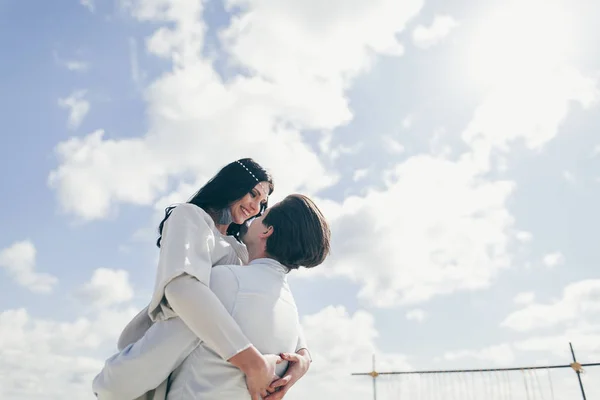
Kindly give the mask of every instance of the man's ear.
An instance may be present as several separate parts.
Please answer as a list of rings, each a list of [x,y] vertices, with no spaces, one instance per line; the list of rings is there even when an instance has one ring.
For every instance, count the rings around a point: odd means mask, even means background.
[[[268,226],[270,227],[265,227],[261,235],[261,237],[266,239],[267,238],[271,236],[273,234],[274,230],[273,226]]]

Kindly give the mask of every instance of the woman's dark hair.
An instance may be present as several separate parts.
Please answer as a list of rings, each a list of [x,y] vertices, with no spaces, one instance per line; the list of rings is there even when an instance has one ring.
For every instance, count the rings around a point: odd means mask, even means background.
[[[282,264],[291,269],[296,269],[300,267],[310,268],[320,265],[330,253],[330,228],[325,218],[313,201],[304,195],[295,194],[288,196],[278,204],[272,207],[261,221],[266,227],[273,227],[273,232],[266,240],[266,252]]]
[[[251,158],[244,158],[233,162],[225,166],[196,193],[188,202],[201,208],[208,213],[217,212],[226,208],[252,191],[258,182],[269,182],[269,195],[273,192],[274,188],[272,177],[269,173]],[[236,237],[239,241],[240,230],[247,222],[255,218],[255,215],[243,224],[230,223],[226,234]],[[176,206],[170,206],[165,209],[165,216],[158,227],[159,237],[156,244],[160,248],[161,241],[164,224]],[[258,215],[261,215],[267,207],[267,203],[262,204]]]

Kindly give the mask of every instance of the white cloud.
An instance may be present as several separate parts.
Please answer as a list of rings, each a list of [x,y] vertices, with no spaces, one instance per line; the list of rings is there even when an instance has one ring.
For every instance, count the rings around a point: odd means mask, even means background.
[[[406,316],[407,320],[411,320],[419,322],[423,322],[427,316],[427,314],[424,310],[420,309],[412,309],[406,313]]]
[[[402,126],[404,129],[408,129],[411,127],[412,127],[413,122],[413,118],[411,115],[407,115],[402,121]]]
[[[558,252],[555,252],[551,253],[545,254],[542,261],[545,266],[550,268],[555,267],[559,265],[564,263],[565,259],[564,255],[562,253]]]
[[[562,174],[563,179],[569,183],[571,183],[571,184],[576,182],[576,178],[575,178],[574,174],[569,171],[565,170]]]
[[[325,136],[324,140],[320,141],[320,147],[323,154],[327,156],[329,160],[334,161],[338,159],[344,155],[351,155],[359,153],[363,146],[362,142],[355,143],[351,145],[340,144],[336,146],[332,146],[331,140],[332,136]]]
[[[131,77],[134,83],[139,84],[144,77],[139,65],[137,41],[133,38],[129,39],[130,63],[131,73]]]
[[[104,140],[104,131],[98,130],[82,138],[74,137],[57,145],[56,152],[61,165],[49,175],[49,185],[58,190],[59,200],[64,210],[90,220],[107,216],[113,199],[133,204],[144,205],[150,204],[159,191],[166,189],[167,173],[155,159],[142,139]]]
[[[538,352],[545,355],[550,355],[563,360],[570,360],[571,355],[568,344],[572,343],[580,362],[583,359],[593,362],[600,359],[600,324],[590,325],[584,323],[580,323],[573,327],[564,329],[560,333],[533,336],[514,342],[514,348],[520,351],[533,352]]]
[[[81,124],[83,120],[88,113],[90,109],[90,103],[84,99],[86,92],[82,90],[73,92],[66,98],[60,98],[58,101],[58,105],[62,108],[68,109],[69,111],[68,124],[69,128],[74,129],[78,128]]]
[[[512,313],[505,318],[500,325],[517,331],[530,331],[535,329],[548,328],[553,327],[559,324],[580,319],[587,315],[600,312],[600,280],[584,280],[567,285],[564,289],[562,298],[554,302],[545,304],[539,303],[532,303],[523,308]]]
[[[95,307],[102,308],[126,302],[132,299],[134,292],[129,283],[128,276],[128,272],[123,270],[116,270],[100,268],[95,270],[89,282],[87,282],[80,288],[79,292],[80,296],[90,303]]]
[[[364,179],[369,173],[369,169],[358,169],[354,171],[353,177],[353,181],[357,182],[358,181]]]
[[[372,371],[372,356],[376,355],[377,371],[402,370],[408,370],[410,367],[404,356],[392,353],[384,354],[378,349],[375,343],[378,334],[374,326],[374,319],[372,315],[364,311],[358,311],[351,315],[341,306],[328,306],[317,313],[303,318],[302,323],[313,358],[313,362],[307,375],[299,381],[287,396],[290,400],[310,398],[317,399],[325,399],[340,398],[357,400],[371,397],[370,377],[360,376],[351,376],[352,373]]]
[[[130,308],[121,310],[102,310],[96,314],[94,319],[80,318],[70,322],[60,322],[52,320],[35,319],[25,309],[7,310],[0,313],[0,351],[3,355],[0,359],[0,397],[18,400],[57,400],[67,398],[82,399],[93,398],[91,391],[91,381],[103,366],[104,360],[95,357],[94,352],[102,345],[108,344],[111,349],[115,348],[117,336],[125,325],[136,313],[135,309]]]
[[[413,42],[416,46],[424,49],[429,48],[441,42],[445,37],[449,35],[452,30],[459,26],[458,22],[451,16],[443,15],[436,15],[433,20],[432,24],[428,27],[419,24],[413,31],[412,36]]]
[[[390,136],[383,136],[382,138],[385,151],[386,151],[393,154],[399,154],[404,152],[405,150],[404,146],[398,141],[392,137]]]
[[[452,351],[444,353],[444,359],[449,361],[458,360],[466,358],[471,358],[480,360],[490,362],[498,366],[507,366],[515,363],[515,354],[510,344],[500,344],[487,347],[482,349],[476,350],[468,349],[470,350],[464,350]]]
[[[521,231],[516,233],[516,239],[522,242],[526,243],[531,241],[533,237],[533,235],[529,232],[525,231]]]
[[[470,149],[455,161],[445,160],[443,156],[414,156],[388,173],[387,186],[383,191],[372,190],[363,197],[346,198],[332,222],[335,230],[345,232],[344,238],[334,239],[335,253],[331,258],[330,274],[344,276],[361,284],[360,297],[377,306],[424,301],[436,295],[486,287],[501,268],[509,266],[508,244],[511,239],[513,219],[506,207],[506,202],[514,187],[513,182],[483,180],[480,175],[492,169],[493,154],[508,150],[512,141],[523,140],[531,149],[540,149],[557,134],[559,125],[567,115],[570,102],[575,101],[588,108],[598,100],[597,82],[568,67],[539,74],[526,83],[520,82],[518,87],[510,84],[494,88],[475,112],[462,137]],[[360,272],[365,264],[374,265],[373,273],[366,276]],[[531,241],[531,234],[517,233],[517,240]],[[398,247],[409,242],[410,246]]]
[[[93,0],[80,0],[80,4],[86,8],[91,12],[94,12],[95,9]]]
[[[400,55],[404,51],[396,35],[404,30],[406,23],[418,13],[424,2],[417,0],[399,2],[391,0],[379,0],[368,2],[329,2],[325,4],[316,0],[312,0],[299,3],[293,0],[231,0],[227,2],[228,7],[241,7],[245,11],[235,18],[230,27],[224,31],[222,36],[227,50],[238,63],[267,78],[292,86],[294,81],[303,84],[316,84],[315,80],[320,80],[319,90],[326,93],[327,89],[346,84],[348,78],[354,76],[368,67],[374,54]]]
[[[87,303],[95,307],[88,317],[77,317],[70,321],[35,318],[24,308],[5,310],[0,313],[0,362],[0,397],[18,400],[40,399],[57,400],[67,397],[79,399],[92,398],[91,385],[92,379],[100,370],[104,363],[104,358],[116,352],[116,341],[123,328],[139,310],[124,303],[133,297],[127,281],[127,277],[125,272],[100,269],[95,271],[91,280],[83,285],[79,293]]]
[[[521,292],[516,295],[513,299],[514,303],[523,305],[524,304],[528,304],[532,303],[535,299],[535,293],[533,292]]]
[[[65,61],[65,66],[68,70],[73,71],[78,71],[76,72],[83,71],[87,71],[89,68],[89,64],[85,62],[81,61],[71,60],[67,60],[69,61]]]
[[[66,68],[71,71],[78,72],[86,72],[89,68],[89,64],[83,61],[74,59],[63,59],[59,56],[56,51],[53,53],[56,63]]]
[[[4,267],[9,275],[20,285],[36,293],[50,293],[59,280],[51,274],[35,272],[35,266],[36,250],[34,244],[28,240],[13,243],[11,246],[0,251],[0,267]]]
[[[401,55],[403,50],[396,36],[420,9],[422,0],[402,2],[387,0],[365,3],[329,3],[325,8],[321,3],[286,1],[228,1],[226,7],[238,7],[242,10],[222,33],[224,48],[229,54],[228,65],[240,65],[247,73],[234,75],[225,82],[217,73],[210,60],[202,57],[205,26],[201,18],[202,2],[187,1],[129,1],[129,9],[137,19],[165,23],[147,39],[148,50],[157,56],[171,58],[174,70],[164,74],[148,87],[145,94],[148,104],[149,132],[141,138],[112,140],[96,132],[85,138],[73,138],[58,145],[59,165],[51,174],[50,183],[56,190],[64,210],[84,219],[96,219],[108,216],[113,204],[126,203],[149,205],[165,192],[168,178],[211,176],[218,168],[239,157],[250,156],[272,170],[277,180],[277,193],[300,191],[310,194],[335,182],[336,174],[326,169],[313,149],[305,141],[301,131],[329,131],[350,121],[351,114],[345,92],[356,75],[368,68],[376,54]],[[206,149],[227,149],[227,151],[206,151]],[[133,153],[137,162],[129,161]]]
[[[507,151],[510,144],[521,139],[527,148],[539,150],[557,135],[559,126],[567,115],[571,102],[578,102],[583,108],[588,108],[597,103],[600,93],[597,88],[597,80],[586,76],[572,68],[564,67],[546,71],[536,71],[537,73],[522,80],[502,81],[490,91],[482,104],[478,107],[472,120],[462,135],[463,140],[474,150],[474,155],[484,168],[488,168],[493,150]]]
[[[385,189],[381,190],[372,189],[363,197],[349,197],[336,207],[327,208],[333,231],[345,233],[333,238],[333,254],[328,262],[329,267],[320,269],[321,273],[346,277],[361,284],[360,297],[377,306],[390,306],[400,303],[413,303],[427,300],[438,294],[450,293],[462,289],[476,289],[486,287],[499,270],[508,266],[510,258],[507,248],[512,232],[513,219],[506,208],[506,202],[514,187],[513,183],[502,181],[488,182],[478,178],[478,171],[468,160],[452,161],[423,155],[412,157],[388,172]],[[370,274],[363,274],[365,264],[370,266]],[[316,271],[309,276],[320,273]]]

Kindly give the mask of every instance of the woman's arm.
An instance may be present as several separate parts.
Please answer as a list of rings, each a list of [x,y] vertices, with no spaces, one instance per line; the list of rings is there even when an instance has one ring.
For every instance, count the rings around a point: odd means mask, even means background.
[[[118,351],[122,351],[127,346],[141,339],[148,330],[152,326],[153,322],[148,315],[148,307],[146,307],[138,313],[126,326],[119,337],[117,343],[117,347]]]

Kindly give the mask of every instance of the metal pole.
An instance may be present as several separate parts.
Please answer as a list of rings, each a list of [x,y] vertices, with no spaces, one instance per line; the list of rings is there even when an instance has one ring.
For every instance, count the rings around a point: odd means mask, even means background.
[[[372,358],[373,366],[372,374],[373,384],[373,399],[376,400],[377,400],[376,383],[376,381],[378,374],[376,371],[375,356],[374,354]]]
[[[420,374],[458,373],[488,372],[507,371],[514,371],[548,369],[556,369],[573,368],[573,363],[566,365],[531,366],[523,367],[499,368],[473,369],[440,370],[430,370],[408,371],[377,372],[377,375],[397,375]],[[595,367],[600,366],[600,362],[596,363],[577,364],[583,367]],[[366,376],[364,375],[372,376],[373,372],[365,372],[363,373],[350,373],[354,376]]]
[[[573,347],[571,343],[569,342],[570,349],[572,356],[573,360],[573,364],[571,364],[572,367],[575,371],[577,375],[578,380],[582,395],[583,399],[584,400],[586,400],[586,397],[584,389],[580,375],[581,368],[581,364],[577,363]]]

